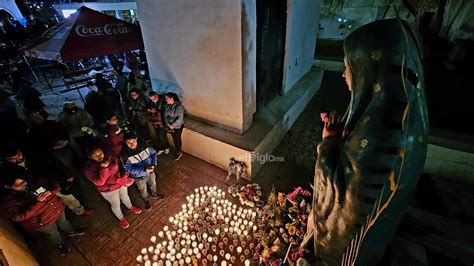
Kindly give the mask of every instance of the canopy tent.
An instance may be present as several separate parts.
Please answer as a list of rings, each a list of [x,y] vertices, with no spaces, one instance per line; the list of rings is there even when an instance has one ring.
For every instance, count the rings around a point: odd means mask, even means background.
[[[45,32],[38,38],[21,48],[21,49],[26,56],[35,58],[60,61],[60,62],[77,60],[129,51],[144,48],[141,32],[139,27],[130,23],[82,6],[78,11]]]

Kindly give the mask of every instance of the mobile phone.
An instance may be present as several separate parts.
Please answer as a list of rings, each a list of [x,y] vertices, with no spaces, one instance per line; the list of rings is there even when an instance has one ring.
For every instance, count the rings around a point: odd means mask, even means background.
[[[46,192],[46,189],[42,187],[40,187],[35,191],[32,193],[36,196],[38,196],[43,193]]]

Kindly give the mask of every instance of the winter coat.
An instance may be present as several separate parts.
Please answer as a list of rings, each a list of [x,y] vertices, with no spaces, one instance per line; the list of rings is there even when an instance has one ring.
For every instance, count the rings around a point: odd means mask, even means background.
[[[167,105],[164,115],[165,124],[167,125],[169,124],[173,125],[174,129],[180,129],[184,124],[184,107],[178,102],[176,102],[172,105]]]
[[[108,126],[105,133],[104,138],[104,143],[107,148],[109,153],[114,156],[119,156],[122,149],[123,137],[123,133],[118,126]]]
[[[131,99],[130,98],[129,105],[131,107],[131,111],[130,109],[132,119],[136,119],[138,120],[140,124],[145,125],[147,122],[148,115],[147,110],[147,100],[143,94],[141,94],[139,98],[135,100]]]
[[[96,187],[100,192],[107,192],[114,191],[122,187],[126,178],[120,172],[119,166],[119,162],[117,157],[112,155],[106,155],[107,160],[109,161],[109,165],[105,168],[101,167],[100,164],[90,159],[86,164],[84,171],[87,177]]]
[[[73,113],[64,111],[59,114],[58,121],[66,127],[70,133],[71,137],[81,137],[84,135],[80,128],[87,127],[92,128],[94,123],[91,115],[86,111],[82,109],[78,109]]]
[[[124,167],[130,174],[132,178],[138,179],[147,176],[146,169],[147,167],[152,165],[155,166],[157,165],[157,154],[156,150],[151,147],[148,147],[138,142],[136,149],[132,150],[124,144],[121,155],[122,160],[124,163]]]
[[[0,212],[10,219],[23,225],[27,230],[32,231],[38,230],[55,223],[59,217],[64,211],[64,204],[61,198],[60,198],[53,193],[43,202],[37,201],[35,196],[27,192],[9,190],[5,189],[7,191],[2,191],[2,196],[0,200]]]

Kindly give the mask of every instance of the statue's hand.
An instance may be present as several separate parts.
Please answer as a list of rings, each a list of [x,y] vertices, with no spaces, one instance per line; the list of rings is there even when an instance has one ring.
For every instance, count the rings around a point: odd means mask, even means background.
[[[333,137],[336,138],[341,138],[343,130],[342,116],[338,115],[337,112],[334,111],[330,113],[325,122],[322,134],[322,138],[324,139]]]

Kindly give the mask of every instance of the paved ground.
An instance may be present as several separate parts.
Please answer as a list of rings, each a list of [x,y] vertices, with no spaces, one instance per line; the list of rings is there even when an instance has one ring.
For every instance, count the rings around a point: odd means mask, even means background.
[[[152,203],[152,208],[137,215],[126,211],[123,212],[130,223],[129,229],[123,229],[118,226],[117,219],[113,216],[108,204],[91,185],[86,188],[85,203],[95,209],[95,214],[89,218],[75,217],[68,212],[68,216],[74,225],[87,228],[87,233],[83,236],[75,237],[66,241],[71,245],[72,252],[67,256],[63,257],[59,256],[54,247],[46,247],[43,242],[41,246],[37,245],[35,249],[36,256],[42,265],[133,265],[136,257],[143,247],[148,247],[150,243],[150,236],[155,235],[165,225],[169,223],[168,218],[178,212],[187,195],[194,192],[194,188],[206,185],[212,185],[227,190],[228,185],[223,182],[227,173],[192,156],[186,154],[177,162],[165,157],[159,157],[158,173],[160,177],[158,190],[168,196],[163,200],[157,200]],[[130,193],[133,203],[143,208],[142,202],[139,197],[137,187],[131,186]]]
[[[137,215],[123,211],[130,223],[130,227],[124,230],[119,227],[116,219],[111,212],[108,204],[90,184],[85,188],[84,203],[97,211],[91,218],[81,218],[67,213],[74,225],[87,228],[87,234],[68,240],[72,248],[72,252],[66,257],[60,257],[53,247],[48,247],[43,244],[33,249],[41,264],[52,265],[131,265],[142,248],[148,246],[150,242],[149,238],[168,223],[168,218],[178,212],[187,195],[193,192],[194,188],[206,185],[216,186],[226,190],[228,186],[236,181],[232,180],[227,185],[224,181],[227,172],[186,153],[179,162],[175,162],[166,157],[159,157],[158,171],[160,178],[158,187],[161,192],[167,195],[166,199],[153,202],[152,209]],[[308,188],[313,179],[314,165],[316,158],[315,148],[321,137],[319,112],[333,110],[344,112],[348,94],[344,89],[343,82],[340,73],[327,71],[323,79],[322,87],[276,149],[273,154],[284,157],[285,162],[266,163],[254,181],[262,185],[263,193],[269,192],[273,186],[278,191],[290,191],[293,187],[300,186]],[[143,208],[137,189],[133,185],[130,189],[131,201]],[[53,103],[50,108],[59,109],[60,105],[59,99],[52,95],[49,100]]]

